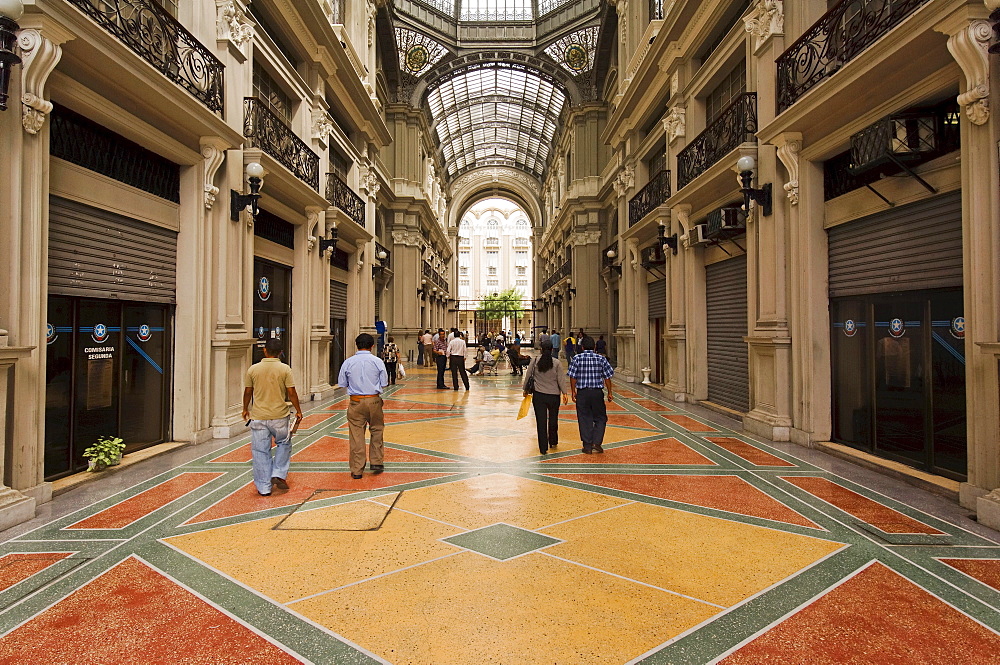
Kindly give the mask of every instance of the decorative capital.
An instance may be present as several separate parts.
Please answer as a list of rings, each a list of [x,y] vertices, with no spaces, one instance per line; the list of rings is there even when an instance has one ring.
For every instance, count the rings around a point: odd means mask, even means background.
[[[663,125],[666,135],[668,144],[672,143],[678,138],[685,136],[686,128],[686,110],[682,107],[677,106],[671,108],[669,114],[663,120]]]
[[[757,4],[753,13],[745,21],[745,31],[755,36],[754,48],[758,48],[772,36],[783,34],[783,0],[760,0]]]
[[[969,88],[957,96],[957,102],[964,108],[971,122],[976,125],[983,125],[989,120],[989,97],[990,93],[988,48],[992,34],[991,26],[987,21],[978,19],[970,22],[956,33],[950,36],[947,43],[948,49],[964,73]]]
[[[233,0],[216,0],[217,16],[217,39],[221,41],[229,41],[238,49],[242,49],[243,45],[251,40],[254,33],[254,28],[241,8],[237,7]]]
[[[569,239],[570,243],[575,246],[581,246],[600,243],[601,237],[601,231],[584,231],[582,232],[576,232],[571,235]]]
[[[423,238],[419,232],[410,230],[393,230],[391,236],[395,245],[402,245],[414,247],[421,247],[423,244]]]

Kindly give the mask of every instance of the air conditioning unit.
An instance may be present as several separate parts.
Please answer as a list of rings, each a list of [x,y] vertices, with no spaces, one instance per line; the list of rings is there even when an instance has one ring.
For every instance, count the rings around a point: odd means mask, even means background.
[[[746,216],[740,208],[734,207],[723,207],[710,212],[707,217],[707,234],[710,238],[719,240],[728,239],[744,233]]]
[[[698,224],[693,227],[690,232],[690,244],[695,245],[702,245],[709,244],[713,241],[708,235],[708,225],[703,223],[702,224]]]

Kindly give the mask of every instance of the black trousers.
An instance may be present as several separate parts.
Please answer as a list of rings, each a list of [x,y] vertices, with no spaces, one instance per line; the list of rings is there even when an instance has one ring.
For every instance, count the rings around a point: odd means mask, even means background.
[[[395,384],[397,379],[397,362],[386,362],[385,364],[390,385]]]
[[[464,364],[465,360],[465,356],[453,355],[450,358],[450,366],[453,382],[453,387],[456,391],[458,388],[458,379],[459,373],[461,373],[462,381],[466,390],[469,390],[469,383],[467,371]]]
[[[435,355],[434,357],[437,367],[437,388],[446,388],[445,381],[445,372],[447,364],[447,356],[443,355]]]
[[[576,408],[581,439],[584,451],[602,444],[608,419],[604,397],[604,392],[602,388],[586,388],[577,390],[577,397]]]
[[[539,449],[543,455],[547,452],[548,448],[558,446],[558,416],[560,395],[535,392],[532,396],[532,404],[535,416]]]

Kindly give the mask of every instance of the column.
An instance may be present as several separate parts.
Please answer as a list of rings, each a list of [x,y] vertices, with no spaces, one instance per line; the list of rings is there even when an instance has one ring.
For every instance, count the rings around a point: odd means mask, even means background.
[[[672,226],[668,227],[667,234],[677,233],[679,240],[678,254],[668,255],[666,291],[667,303],[667,318],[665,338],[666,371],[663,392],[669,398],[678,401],[685,401],[687,389],[686,298],[686,269],[692,252],[686,240],[690,225],[689,216],[691,205],[680,205],[672,209]]]

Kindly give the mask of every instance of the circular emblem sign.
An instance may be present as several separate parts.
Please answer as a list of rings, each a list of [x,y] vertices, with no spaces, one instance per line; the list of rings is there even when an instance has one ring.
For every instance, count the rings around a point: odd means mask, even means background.
[[[259,339],[264,339],[265,335],[265,329],[263,326],[259,326],[257,331],[257,335]]]
[[[257,293],[259,298],[263,301],[269,300],[271,293],[269,280],[265,277],[261,277],[259,281],[258,286]]]
[[[281,335],[282,331],[280,328],[276,328],[274,332],[274,338],[277,340],[281,340]]]
[[[146,324],[139,325],[139,327],[137,335],[139,340],[143,342],[147,342],[151,337],[151,330],[150,326]]]
[[[574,71],[578,72],[586,69],[589,63],[589,55],[586,47],[578,43],[572,43],[566,49],[564,55],[564,60],[567,66]]]
[[[47,322],[46,327],[46,336],[47,344],[52,344],[57,339],[58,335],[57,336],[54,326]]]
[[[857,325],[854,321],[849,319],[845,321],[844,326],[844,332],[846,336],[851,337],[855,336],[857,329]]]
[[[427,64],[429,59],[429,51],[422,45],[417,44],[409,48],[405,55],[405,67],[412,73],[420,72]]]
[[[904,323],[900,318],[893,318],[889,323],[889,331],[890,335],[896,338],[902,337],[905,332],[905,328]]]
[[[964,316],[958,316],[951,320],[950,333],[955,338],[964,340],[965,334],[965,321]]]
[[[96,343],[103,343],[107,340],[109,335],[108,330],[105,324],[97,324],[93,327],[92,338]]]

